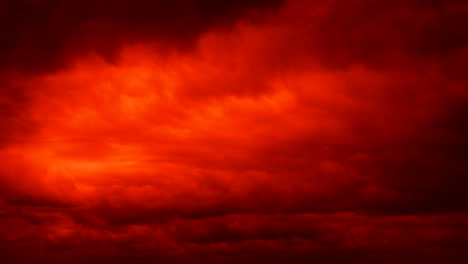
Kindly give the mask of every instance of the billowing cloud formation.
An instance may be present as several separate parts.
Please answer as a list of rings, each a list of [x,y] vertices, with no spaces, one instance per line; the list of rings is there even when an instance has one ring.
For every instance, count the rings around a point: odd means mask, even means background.
[[[462,1],[397,1],[386,3],[365,0],[347,1],[243,1],[222,3],[217,1],[95,2],[5,1],[5,21],[10,22],[1,51],[0,212],[0,251],[8,263],[91,263],[112,262],[123,263],[259,263],[311,263],[465,263],[467,259],[467,186],[468,128],[464,121],[468,111],[468,41],[466,32],[468,5]]]

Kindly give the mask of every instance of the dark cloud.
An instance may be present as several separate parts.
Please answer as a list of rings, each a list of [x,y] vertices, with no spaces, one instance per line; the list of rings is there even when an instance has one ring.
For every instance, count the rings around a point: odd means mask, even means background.
[[[193,1],[189,0],[173,1],[148,1],[144,0],[130,1],[123,0],[111,1],[59,1],[9,0],[1,2],[0,15],[1,34],[0,45],[0,67],[14,67],[22,70],[43,71],[58,69],[67,65],[69,61],[90,52],[95,52],[114,62],[122,45],[129,45],[138,43],[143,41],[169,43],[170,47],[191,47],[201,34],[214,27],[229,25],[248,14],[253,15],[255,10],[270,9],[276,9],[282,4],[282,0],[226,1],[215,1],[209,0]]]
[[[32,100],[23,87],[15,85],[0,77],[0,103],[2,107],[0,111],[0,147],[2,147],[13,140],[21,137],[21,135],[29,135],[37,130],[29,111],[29,104]]]
[[[289,38],[283,39],[286,51],[291,47],[295,47],[295,51],[278,60],[279,65],[292,59],[307,64],[318,60],[323,66],[333,69],[344,69],[356,64],[365,64],[375,68],[413,68],[430,63],[437,63],[449,57],[464,51],[468,43],[466,26],[468,9],[466,2],[457,0],[439,1],[404,1],[378,2],[370,0],[358,1],[326,1],[290,1],[289,9],[285,13],[292,17],[286,21],[278,22],[283,26],[288,23],[293,27],[302,29],[290,32]],[[460,70],[466,68],[464,62],[458,61],[456,65],[450,68]]]
[[[5,230],[2,242],[11,242],[8,260],[18,261],[23,259],[20,254],[12,254],[27,246],[44,243],[45,248],[29,252],[43,263],[56,263],[72,256],[76,263],[88,263],[89,259],[101,259],[109,261],[118,256],[117,263],[127,263],[127,259],[133,259],[138,263],[148,260],[160,260],[164,263],[177,263],[190,260],[196,263],[206,261],[233,263],[240,261],[255,263],[260,259],[275,263],[280,263],[289,257],[300,263],[307,263],[313,260],[319,263],[390,263],[397,260],[407,263],[419,260],[426,260],[432,264],[445,259],[451,263],[462,263],[467,254],[463,250],[466,245],[466,215],[459,215],[383,217],[377,218],[342,214],[324,215],[305,214],[291,215],[236,215],[207,219],[183,220],[176,219],[165,224],[144,226],[140,225],[125,226],[117,229],[96,228],[71,223],[62,214],[48,215],[37,211],[27,213],[43,219],[43,225],[31,224],[23,220],[27,214],[23,213],[14,215],[7,219],[0,219]],[[20,243],[21,239],[28,243]]]

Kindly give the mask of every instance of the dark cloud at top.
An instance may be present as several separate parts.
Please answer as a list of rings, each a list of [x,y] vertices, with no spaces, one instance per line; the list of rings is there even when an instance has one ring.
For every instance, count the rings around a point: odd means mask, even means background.
[[[172,47],[190,47],[200,34],[213,27],[227,25],[256,10],[269,9],[275,9],[282,5],[282,0],[223,1],[203,0],[158,0],[154,1],[142,0],[93,1],[89,0],[79,1],[33,0],[6,0],[0,2],[0,67],[14,67],[22,70],[39,71],[47,71],[62,67],[67,60],[88,52],[96,52],[111,61],[115,60],[119,48],[124,44],[132,44],[142,41],[169,42]]]
[[[417,65],[444,61],[444,66],[451,72],[455,72],[459,76],[466,76],[464,60],[455,59],[468,44],[468,7],[465,1],[454,0],[438,1],[389,1],[385,2],[372,0],[352,1],[294,1],[290,13],[295,18],[289,21],[293,26],[302,28],[286,40],[289,46],[294,46],[297,51],[306,51],[308,54],[301,54],[306,64],[310,59],[309,54],[313,54],[313,59],[318,60],[326,67],[334,69],[344,69],[356,64],[363,64],[380,69],[389,67],[406,68]],[[281,58],[280,63],[290,60],[290,58]],[[466,55],[460,57],[466,58]]]

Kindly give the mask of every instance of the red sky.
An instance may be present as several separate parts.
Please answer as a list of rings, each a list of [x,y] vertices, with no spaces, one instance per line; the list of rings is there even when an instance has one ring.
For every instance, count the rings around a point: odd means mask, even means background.
[[[468,3],[462,0],[403,0],[387,1],[365,0],[253,0],[229,1],[200,0],[69,0],[0,0],[0,263],[326,263],[468,263]]]

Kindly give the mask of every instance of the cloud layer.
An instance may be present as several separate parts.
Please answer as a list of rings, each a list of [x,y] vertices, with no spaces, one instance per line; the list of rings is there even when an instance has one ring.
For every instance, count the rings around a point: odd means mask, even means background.
[[[111,261],[118,263],[252,263],[265,262],[326,263],[466,263],[468,208],[466,204],[468,128],[464,121],[468,111],[468,40],[466,32],[468,5],[462,1],[395,1],[390,4],[364,0],[348,1],[258,1],[227,2],[211,1],[66,1],[2,1],[2,23],[5,28],[0,49],[0,252],[8,263],[99,263]]]

